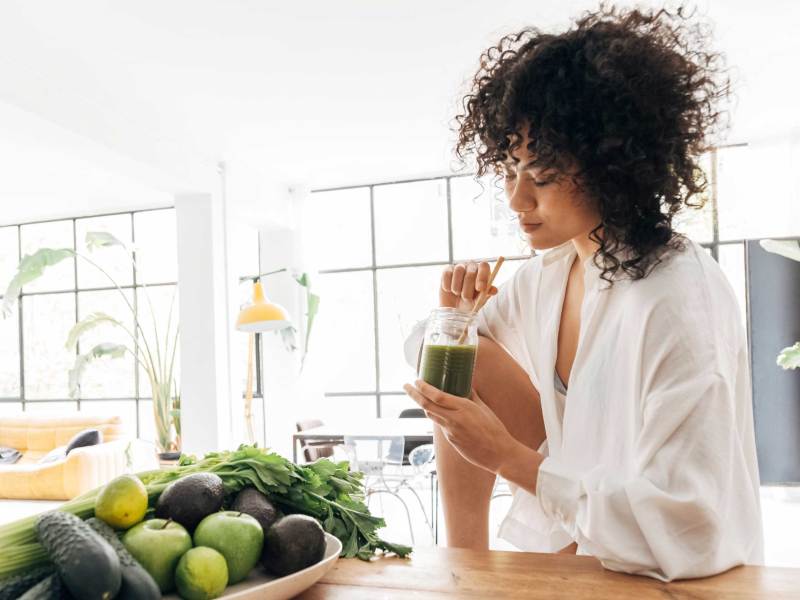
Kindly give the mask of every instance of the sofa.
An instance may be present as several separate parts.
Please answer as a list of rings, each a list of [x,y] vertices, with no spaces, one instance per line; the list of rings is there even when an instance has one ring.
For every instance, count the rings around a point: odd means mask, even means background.
[[[154,446],[127,436],[120,417],[102,417],[87,415],[44,416],[21,413],[15,416],[0,417],[0,446],[15,448],[23,454],[15,464],[0,465],[0,499],[69,500],[107,482],[120,474],[159,468]],[[103,442],[96,445],[75,448],[65,457],[46,463],[38,462],[53,449],[65,445],[77,434],[85,429],[97,429],[102,433]]]

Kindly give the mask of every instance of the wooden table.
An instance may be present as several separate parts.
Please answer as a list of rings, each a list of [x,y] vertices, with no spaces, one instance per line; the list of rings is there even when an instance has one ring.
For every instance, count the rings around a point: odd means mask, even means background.
[[[545,599],[592,599],[639,600],[648,598],[693,600],[701,598],[750,599],[762,598],[775,599],[800,598],[800,569],[755,567],[738,567],[721,575],[705,579],[680,581],[666,584],[650,578],[626,575],[605,570],[596,559],[583,556],[434,548],[424,548],[415,551],[410,559],[380,558],[369,563],[353,559],[340,559],[333,570],[318,583],[299,597],[303,600],[451,599],[456,598],[504,600],[508,598]]]
[[[378,440],[403,436],[405,441],[425,443],[433,443],[433,427],[431,421],[426,418],[371,418],[369,419],[355,419],[340,423],[333,423],[309,429],[293,434],[293,459],[297,463],[298,453],[298,446],[306,442],[326,442],[334,444],[343,444],[345,436],[366,440]]]

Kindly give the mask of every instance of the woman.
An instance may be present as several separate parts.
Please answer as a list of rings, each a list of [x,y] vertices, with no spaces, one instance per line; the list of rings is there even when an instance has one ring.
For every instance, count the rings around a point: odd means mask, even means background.
[[[580,18],[570,30],[555,36],[531,28],[505,38],[485,53],[459,119],[459,156],[476,155],[479,176],[491,171],[503,177],[507,198],[532,249],[548,251],[527,261],[479,314],[480,341],[471,399],[450,396],[420,381],[405,390],[434,420],[438,470],[450,546],[487,548],[489,500],[497,474],[511,482],[515,497],[499,534],[523,550],[576,552],[596,556],[606,568],[667,579],[712,575],[739,564],[761,562],[762,538],[746,340],[734,295],[721,270],[705,250],[673,231],[673,218],[683,207],[701,205],[706,183],[697,163],[722,118],[715,106],[729,94],[718,56],[704,49],[704,32],[679,13],[603,10]],[[459,264],[443,271],[440,305],[469,311],[488,282],[489,264]],[[418,329],[406,344],[408,358],[415,362],[421,333]]]

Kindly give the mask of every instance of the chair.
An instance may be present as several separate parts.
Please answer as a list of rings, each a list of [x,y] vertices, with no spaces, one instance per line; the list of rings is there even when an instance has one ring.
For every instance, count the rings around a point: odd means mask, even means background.
[[[334,448],[339,444],[327,441],[314,442],[312,441],[303,441],[301,448],[306,462],[310,463],[322,458],[331,458],[334,454]],[[297,431],[300,432],[318,427],[324,425],[323,421],[316,419],[309,419],[296,422]]]
[[[426,418],[424,410],[420,408],[409,408],[401,411],[399,415],[399,419],[410,418]],[[403,465],[409,465],[409,455],[414,449],[426,443],[424,442],[406,441],[404,442],[403,457]]]
[[[411,451],[408,459],[404,460],[403,453],[406,444],[403,436],[387,436],[379,438],[365,438],[345,436],[344,445],[353,468],[365,474],[364,485],[368,505],[371,497],[376,494],[388,494],[398,499],[406,511],[412,544],[415,543],[410,511],[404,499],[399,494],[404,489],[408,490],[415,498],[420,507],[426,524],[433,538],[434,531],[423,502],[413,484],[421,476],[426,477],[430,474],[425,468],[433,463],[433,446],[429,444],[415,444],[415,449]]]

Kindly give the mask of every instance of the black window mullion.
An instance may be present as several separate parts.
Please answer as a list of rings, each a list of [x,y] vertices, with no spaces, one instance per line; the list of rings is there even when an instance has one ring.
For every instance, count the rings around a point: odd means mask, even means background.
[[[78,283],[78,279],[77,256],[73,255],[74,294],[75,312],[75,323],[79,322],[79,304]],[[73,250],[77,253],[77,221],[74,217],[72,220],[73,240]],[[81,410],[81,403],[80,392],[76,400],[75,400],[78,412]],[[76,359],[80,352],[80,341],[76,343],[75,353]]]
[[[448,260],[449,264],[453,264],[454,258],[453,228],[452,225],[452,211],[451,188],[451,177],[446,177],[446,196],[447,214],[448,236]]]
[[[376,412],[376,416],[380,418],[382,412],[380,386],[380,362],[378,320],[378,294],[377,285],[376,252],[375,214],[374,199],[374,186],[369,187],[370,210],[371,244],[371,261],[373,296],[373,314],[375,366]]]
[[[718,194],[718,149],[714,147],[711,151],[711,191],[712,225],[712,242],[711,249],[712,255],[715,260],[719,261],[719,217]]]
[[[138,324],[138,302],[137,279],[135,242],[135,212],[130,212],[131,234],[131,246],[132,258],[131,265],[133,290],[134,324],[134,382],[135,409],[136,419],[136,435],[138,439],[140,435],[140,402],[141,398],[139,369],[138,358],[139,347]]]
[[[24,357],[23,310],[23,301],[21,297],[17,300],[18,308],[18,312],[19,328],[18,332],[19,348],[19,362],[20,366],[19,389],[22,411],[24,412],[26,407],[25,384]],[[18,261],[19,263],[22,259],[21,225],[17,225],[18,241]]]

